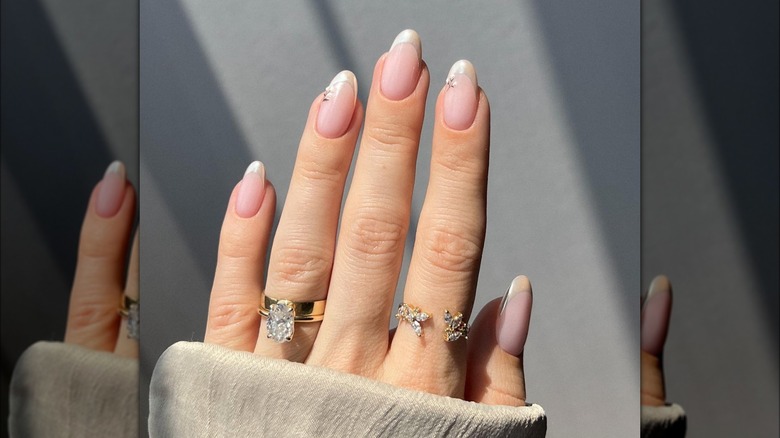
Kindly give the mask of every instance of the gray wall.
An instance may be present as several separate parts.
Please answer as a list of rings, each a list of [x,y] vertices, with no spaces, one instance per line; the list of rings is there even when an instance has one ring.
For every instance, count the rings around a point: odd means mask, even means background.
[[[642,107],[642,265],[643,285],[659,272],[668,274],[675,290],[670,332],[665,353],[668,399],[682,404],[688,413],[689,436],[778,436],[778,156],[778,2],[676,1],[667,0],[643,2]]]
[[[126,163],[129,181],[138,188],[138,128],[137,81],[138,25],[137,3],[120,0],[85,0],[62,2],[54,0],[2,0],[2,19],[2,110],[1,198],[2,268],[0,301],[2,344],[2,396],[0,400],[1,436],[7,433],[7,386],[17,359],[28,346],[39,340],[63,340],[67,308],[76,259],[79,232],[90,194],[112,160],[119,159]]]
[[[639,430],[638,383],[639,201],[639,4],[619,1],[579,2],[494,2],[490,5],[438,1],[419,6],[408,3],[381,5],[356,1],[263,3],[248,1],[212,2],[207,1],[141,1],[140,100],[141,189],[143,322],[142,371],[147,383],[155,361],[167,346],[179,340],[202,340],[220,226],[229,193],[251,160],[263,160],[283,206],[297,145],[309,104],[338,70],[349,68],[357,74],[363,101],[374,64],[400,30],[413,27],[422,35],[424,55],[432,75],[431,97],[435,95],[453,61],[466,57],[476,64],[480,83],[490,98],[493,116],[487,239],[476,307],[502,294],[515,274],[528,274],[534,283],[535,305],[525,358],[529,400],[543,405],[548,412],[550,436],[632,436]],[[422,204],[430,158],[431,116],[424,126],[413,210],[416,218]]]

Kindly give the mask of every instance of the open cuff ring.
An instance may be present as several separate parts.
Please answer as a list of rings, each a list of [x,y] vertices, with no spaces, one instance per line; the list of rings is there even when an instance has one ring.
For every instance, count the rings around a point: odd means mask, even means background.
[[[306,302],[296,302],[288,300],[271,298],[261,292],[261,303],[258,309],[258,313],[267,318],[266,326],[267,332],[267,338],[274,340],[277,344],[291,341],[294,334],[294,322],[309,322],[322,321],[324,314],[326,304],[326,300],[322,300]]]
[[[117,310],[118,314],[127,319],[127,337],[133,339],[139,340],[140,319],[139,308],[139,302],[123,293],[120,299],[120,305]]]

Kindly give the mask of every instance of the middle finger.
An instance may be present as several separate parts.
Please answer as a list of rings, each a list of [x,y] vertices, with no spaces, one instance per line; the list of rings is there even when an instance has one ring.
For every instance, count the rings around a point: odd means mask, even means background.
[[[416,32],[407,30],[400,33],[393,43],[389,52],[380,58],[374,71],[363,136],[352,183],[344,209],[340,234],[335,257],[327,311],[309,362],[363,375],[377,369],[387,350],[390,311],[403,257],[403,251],[409,220],[419,140],[424,116],[429,76],[421,57],[421,42]]]

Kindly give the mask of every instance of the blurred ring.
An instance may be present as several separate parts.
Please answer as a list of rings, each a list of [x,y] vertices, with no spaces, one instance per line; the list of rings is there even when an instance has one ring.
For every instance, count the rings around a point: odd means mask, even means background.
[[[132,298],[123,293],[120,299],[120,305],[117,310],[118,314],[127,319],[126,327],[128,332],[127,337],[129,338],[138,340],[140,334],[139,332],[140,324],[139,301]]]

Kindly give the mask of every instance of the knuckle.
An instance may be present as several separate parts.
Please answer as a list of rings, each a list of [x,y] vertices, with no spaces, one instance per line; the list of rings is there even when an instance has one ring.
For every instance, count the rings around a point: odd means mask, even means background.
[[[262,256],[260,245],[258,245],[255,239],[248,238],[248,234],[243,226],[232,226],[230,227],[223,227],[220,238],[220,242],[218,251],[221,258],[230,259],[254,259]]]
[[[395,217],[397,213],[374,207],[370,209],[364,208],[352,219],[347,240],[347,245],[350,250],[363,260],[368,261],[375,261],[385,266],[386,262],[394,259],[403,248],[405,241],[406,230],[402,220]]]
[[[280,247],[274,259],[274,263],[271,274],[276,281],[290,285],[319,286],[326,282],[330,270],[331,256],[324,253],[321,249],[309,244],[292,244],[288,243],[285,247]]]
[[[445,150],[440,150],[432,155],[432,166],[444,174],[454,174],[458,175],[457,179],[462,180],[463,175],[477,177],[483,173],[486,166],[484,159],[480,154],[476,153],[471,145],[457,144],[449,144]]]
[[[111,237],[100,233],[81,240],[79,248],[79,255],[81,259],[97,262],[117,262],[123,260],[124,248],[122,245],[117,245]]]
[[[303,159],[298,164],[296,170],[297,174],[305,183],[316,186],[320,186],[324,184],[330,187],[333,185],[340,184],[345,178],[345,171],[340,168],[336,163],[330,163],[324,160],[310,159]]]
[[[256,309],[251,306],[236,304],[238,303],[214,303],[210,309],[209,322],[209,328],[217,332],[229,328],[244,325],[254,317],[256,316]]]
[[[426,230],[421,241],[424,252],[424,257],[432,268],[447,273],[471,273],[477,269],[482,253],[482,239],[480,233],[469,231],[466,227],[456,225],[452,223],[440,223]]]
[[[418,141],[417,138],[419,134],[415,129],[404,124],[391,121],[384,121],[367,127],[366,126],[365,135],[372,147],[377,150],[390,153],[407,152],[411,149],[416,150]]]
[[[112,320],[119,317],[116,313],[116,308],[100,303],[82,303],[74,304],[74,308],[70,313],[68,323],[71,328],[78,329],[97,325],[103,323],[107,320]]]

